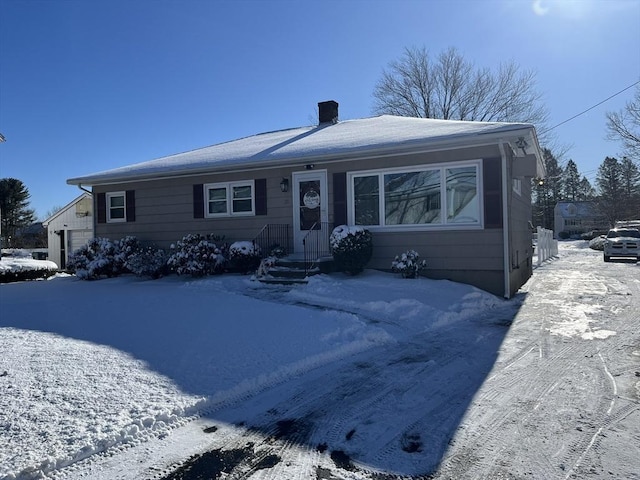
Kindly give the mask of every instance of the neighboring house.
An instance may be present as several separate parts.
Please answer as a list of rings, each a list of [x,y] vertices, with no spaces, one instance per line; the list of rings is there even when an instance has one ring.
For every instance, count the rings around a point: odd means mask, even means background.
[[[60,269],[65,269],[70,254],[85,244],[94,236],[93,205],[92,195],[85,192],[43,222],[43,226],[47,229],[48,241],[49,259],[57,264]]]
[[[334,225],[365,225],[373,234],[374,250],[369,268],[389,270],[395,256],[413,248],[428,262],[427,276],[468,283],[498,295],[512,296],[532,273],[531,202],[531,178],[545,176],[542,156],[534,128],[531,124],[470,122],[384,116],[338,122],[338,103],[332,101],[319,103],[319,125],[260,134],[150,161],[70,179],[66,183],[93,188],[96,236],[117,239],[129,235],[165,248],[188,233],[212,233],[225,236],[227,241],[251,240],[267,233],[292,252],[301,255],[312,242],[305,241],[306,235],[328,237]]]
[[[557,238],[563,231],[568,236],[573,236],[582,234],[588,232],[601,230],[605,231],[610,227],[605,217],[599,213],[596,204],[591,201],[563,201],[556,204],[554,208],[554,233]]]

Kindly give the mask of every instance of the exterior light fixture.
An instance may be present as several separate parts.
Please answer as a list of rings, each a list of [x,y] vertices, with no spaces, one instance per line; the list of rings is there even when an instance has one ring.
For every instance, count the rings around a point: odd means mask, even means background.
[[[289,189],[289,179],[284,177],[280,183],[280,188],[282,192],[287,192]]]

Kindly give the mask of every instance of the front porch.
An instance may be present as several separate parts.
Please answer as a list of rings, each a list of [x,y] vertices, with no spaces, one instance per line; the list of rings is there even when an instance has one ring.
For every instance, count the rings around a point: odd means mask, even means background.
[[[263,261],[256,277],[259,281],[266,283],[289,284],[306,283],[308,277],[315,274],[332,272],[333,266],[333,257],[330,250],[330,236],[334,226],[326,222],[316,222],[311,227],[302,237],[302,250],[294,248],[293,227],[288,224],[266,224],[253,241],[254,246],[259,247]],[[265,262],[264,259],[273,256],[277,252],[274,262]]]

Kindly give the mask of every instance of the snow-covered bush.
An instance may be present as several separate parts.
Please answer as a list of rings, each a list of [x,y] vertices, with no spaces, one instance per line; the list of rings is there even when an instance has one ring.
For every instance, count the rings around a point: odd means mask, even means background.
[[[229,265],[232,269],[243,273],[247,273],[251,271],[255,271],[259,266],[261,259],[261,254],[260,247],[249,241],[241,241],[232,243],[229,248]]]
[[[127,269],[137,276],[150,277],[156,279],[166,275],[168,269],[167,264],[168,256],[164,250],[149,246],[150,247],[142,248],[128,256],[126,263]]]
[[[604,245],[606,237],[604,235],[600,235],[600,236],[594,238],[589,241],[589,248],[593,249],[594,250],[603,251],[604,249]]]
[[[336,268],[349,274],[354,275],[362,272],[372,256],[373,246],[371,233],[363,227],[355,226],[340,225],[334,229],[330,237],[330,245]]]
[[[133,236],[127,236],[116,242],[114,242],[106,238],[99,237],[89,240],[89,242],[71,254],[67,263],[67,270],[75,274],[78,278],[86,280],[98,279],[102,276],[112,277],[129,272],[127,265],[128,259],[142,248],[138,239]]]
[[[140,252],[143,248],[139,240],[134,236],[126,236],[119,240],[117,244],[117,249],[116,262],[119,264],[116,266],[124,272],[129,271],[127,264],[130,257]]]
[[[81,279],[88,280],[97,279],[102,276],[112,277],[120,275],[124,269],[124,263],[119,255],[119,245],[106,238],[96,237],[70,255],[67,265],[67,269]]]
[[[199,234],[188,234],[174,246],[167,262],[168,267],[179,275],[187,274],[196,277],[222,272],[225,265],[226,260],[223,254],[223,247],[220,247],[212,241],[213,236],[209,235],[205,237]]]
[[[269,247],[269,257],[284,258],[287,254],[287,253],[286,249],[279,244],[275,243]]]
[[[397,255],[392,263],[391,268],[394,273],[400,273],[403,278],[417,278],[422,270],[426,269],[426,260],[419,261],[419,254],[414,250],[408,250],[407,252]]]

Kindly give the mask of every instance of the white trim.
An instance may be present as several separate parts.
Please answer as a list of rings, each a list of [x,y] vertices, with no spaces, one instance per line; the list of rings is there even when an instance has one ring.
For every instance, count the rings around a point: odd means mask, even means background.
[[[204,210],[205,218],[235,217],[242,216],[255,216],[255,184],[254,180],[247,180],[245,181],[219,182],[204,184],[203,189],[204,187]],[[233,197],[232,193],[234,187],[247,187],[247,186],[251,188],[251,211],[233,212]],[[209,189],[225,189],[226,197],[225,196],[226,208],[226,212],[222,213],[209,213]]]
[[[115,192],[106,192],[105,196],[106,210],[106,223],[122,223],[126,222],[127,213],[126,208],[126,191],[117,191]],[[123,218],[111,218],[111,198],[116,197],[122,197],[123,201],[122,207],[114,207],[117,208],[122,208],[123,212]]]
[[[482,213],[484,209],[483,199],[484,195],[482,177],[483,179],[482,159],[475,159],[456,162],[444,162],[440,163],[405,166],[398,168],[387,168],[347,172],[347,202],[348,206],[347,217],[349,225],[355,225],[354,178],[365,176],[379,176],[379,221],[384,222],[385,215],[384,186],[383,178],[385,174],[424,171],[440,171],[440,221],[436,223],[396,225],[361,225],[373,231],[396,232],[449,230],[480,230],[484,228],[484,217]],[[446,214],[447,200],[447,189],[446,172],[449,168],[476,167],[476,192],[478,208],[478,222],[447,222]]]
[[[509,227],[508,204],[509,182],[507,178],[507,158],[502,141],[498,143],[501,155],[502,185],[503,229],[503,260],[504,282],[504,298],[510,298],[510,269],[509,246]]]

